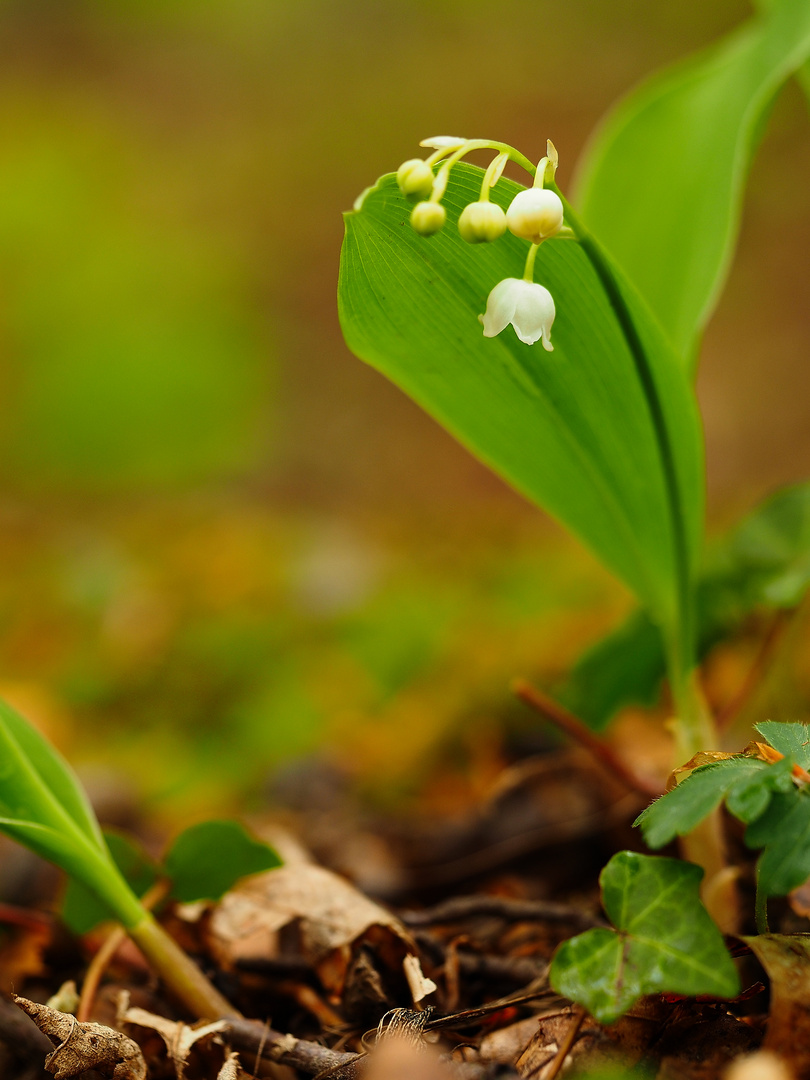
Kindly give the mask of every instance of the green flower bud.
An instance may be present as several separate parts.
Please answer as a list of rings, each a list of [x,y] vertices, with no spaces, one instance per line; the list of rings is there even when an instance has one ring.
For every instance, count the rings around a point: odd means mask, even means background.
[[[397,172],[397,183],[402,193],[407,196],[418,196],[426,199],[431,193],[434,180],[433,170],[424,159],[409,159],[400,166]]]
[[[442,228],[446,219],[446,211],[440,203],[429,201],[418,202],[411,212],[410,223],[416,232],[424,236],[429,236],[434,234]]]
[[[488,201],[482,201],[468,204],[460,215],[458,225],[459,233],[464,240],[470,243],[477,243],[493,241],[501,237],[507,229],[507,221],[505,212],[497,205]]]
[[[564,210],[562,202],[557,194],[549,189],[531,188],[518,193],[513,200],[506,214],[507,225],[512,233],[533,243],[538,244],[543,240],[556,234],[562,226]]]

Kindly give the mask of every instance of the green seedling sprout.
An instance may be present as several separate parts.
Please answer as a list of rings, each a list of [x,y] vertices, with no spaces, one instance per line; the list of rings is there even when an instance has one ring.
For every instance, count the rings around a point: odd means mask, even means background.
[[[163,979],[170,992],[197,1017],[224,1018],[240,1016],[237,1010],[224,998],[135,895],[113,858],[85,793],[72,770],[42,735],[5,702],[0,701],[0,831],[61,868],[100,903],[101,909],[118,920]],[[228,844],[243,851],[242,868],[232,866],[226,885],[240,875],[279,865],[273,850],[233,833],[233,823],[211,823],[187,831],[178,841],[168,858],[168,873],[174,865],[194,866],[196,872],[186,873],[188,896],[216,895],[222,891],[222,874],[214,867],[214,893],[210,892],[212,876],[199,870],[204,857],[203,844],[225,829]]]

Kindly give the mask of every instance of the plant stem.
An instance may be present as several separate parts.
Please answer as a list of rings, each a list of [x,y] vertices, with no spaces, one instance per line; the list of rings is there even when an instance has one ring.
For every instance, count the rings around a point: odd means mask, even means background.
[[[198,1018],[216,1019],[223,1018],[237,1018],[241,1015],[229,1001],[221,995],[198,967],[173,939],[156,921],[150,913],[144,913],[144,917],[136,925],[126,928],[129,935],[156,969],[168,988],[186,1008]]]
[[[761,886],[759,872],[757,872],[755,903],[755,916],[756,926],[758,934],[765,934],[769,933],[769,929],[767,907],[767,896]]]

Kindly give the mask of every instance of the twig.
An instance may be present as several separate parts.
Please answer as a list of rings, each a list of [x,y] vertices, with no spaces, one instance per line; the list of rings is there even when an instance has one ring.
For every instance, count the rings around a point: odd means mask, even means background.
[[[517,697],[582,746],[609,772],[629,789],[649,797],[662,794],[660,787],[640,776],[627,766],[608,744],[598,737],[577,717],[561,705],[523,679],[517,679],[511,687]]]
[[[541,825],[480,848],[474,852],[433,865],[417,865],[410,868],[411,886],[423,888],[453,883],[486,872],[547,845],[558,845],[580,837],[602,832],[627,819],[628,815],[637,813],[639,808],[639,794],[630,792],[608,807],[577,818]],[[645,795],[645,805],[649,797]]]
[[[544,1080],[554,1080],[559,1074],[576,1039],[585,1016],[585,1011],[580,1007],[576,1007],[572,1016],[572,1021],[560,1046],[545,1075]]]
[[[479,894],[459,897],[454,897],[422,910],[399,912],[399,918],[410,927],[430,926],[439,923],[461,921],[474,916],[496,916],[510,922],[533,921],[567,922],[588,927],[605,924],[602,920],[586,913],[573,906],[547,901],[531,901]]]
[[[329,1072],[333,1080],[348,1080],[356,1074],[356,1063],[363,1055],[355,1053],[334,1051],[319,1044],[278,1032],[259,1022],[243,1019],[228,1019],[228,1028],[234,1048],[259,1055],[264,1059],[293,1067],[310,1076]]]

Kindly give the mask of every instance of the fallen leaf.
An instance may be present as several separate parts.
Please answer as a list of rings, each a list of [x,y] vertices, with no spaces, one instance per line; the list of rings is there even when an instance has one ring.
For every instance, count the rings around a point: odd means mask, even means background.
[[[764,934],[742,938],[752,950],[768,974],[771,985],[769,1018],[763,1048],[781,1054],[799,1077],[810,1073],[810,935],[794,935]]]
[[[14,1001],[57,1046],[46,1058],[45,1068],[53,1074],[56,1080],[65,1080],[93,1069],[112,1076],[114,1080],[145,1080],[147,1074],[146,1065],[139,1046],[122,1032],[94,1023],[81,1023],[73,1016],[12,994]]]
[[[483,1060],[505,1065],[513,1065],[526,1048],[537,1032],[539,1020],[538,1016],[532,1016],[486,1034],[481,1041],[479,1049]]]
[[[343,991],[349,966],[360,946],[365,943],[373,945],[377,957],[392,971],[401,971],[406,956],[412,956],[411,969],[416,978],[416,991],[424,989],[427,981],[419,969],[415,943],[403,924],[390,913],[366,897],[343,878],[321,867],[302,864],[278,868],[246,880],[229,892],[213,910],[209,926],[212,952],[221,966],[230,970],[241,960],[273,957],[279,954],[279,934],[285,927],[296,926],[303,955],[315,968],[324,987],[336,1001]]]
[[[134,1007],[125,1009],[122,1018],[123,1022],[156,1031],[166,1044],[167,1051],[175,1069],[178,1080],[183,1080],[189,1053],[196,1042],[228,1029],[227,1021],[222,1020],[199,1027],[191,1027],[179,1021],[173,1021],[140,1008]]]

